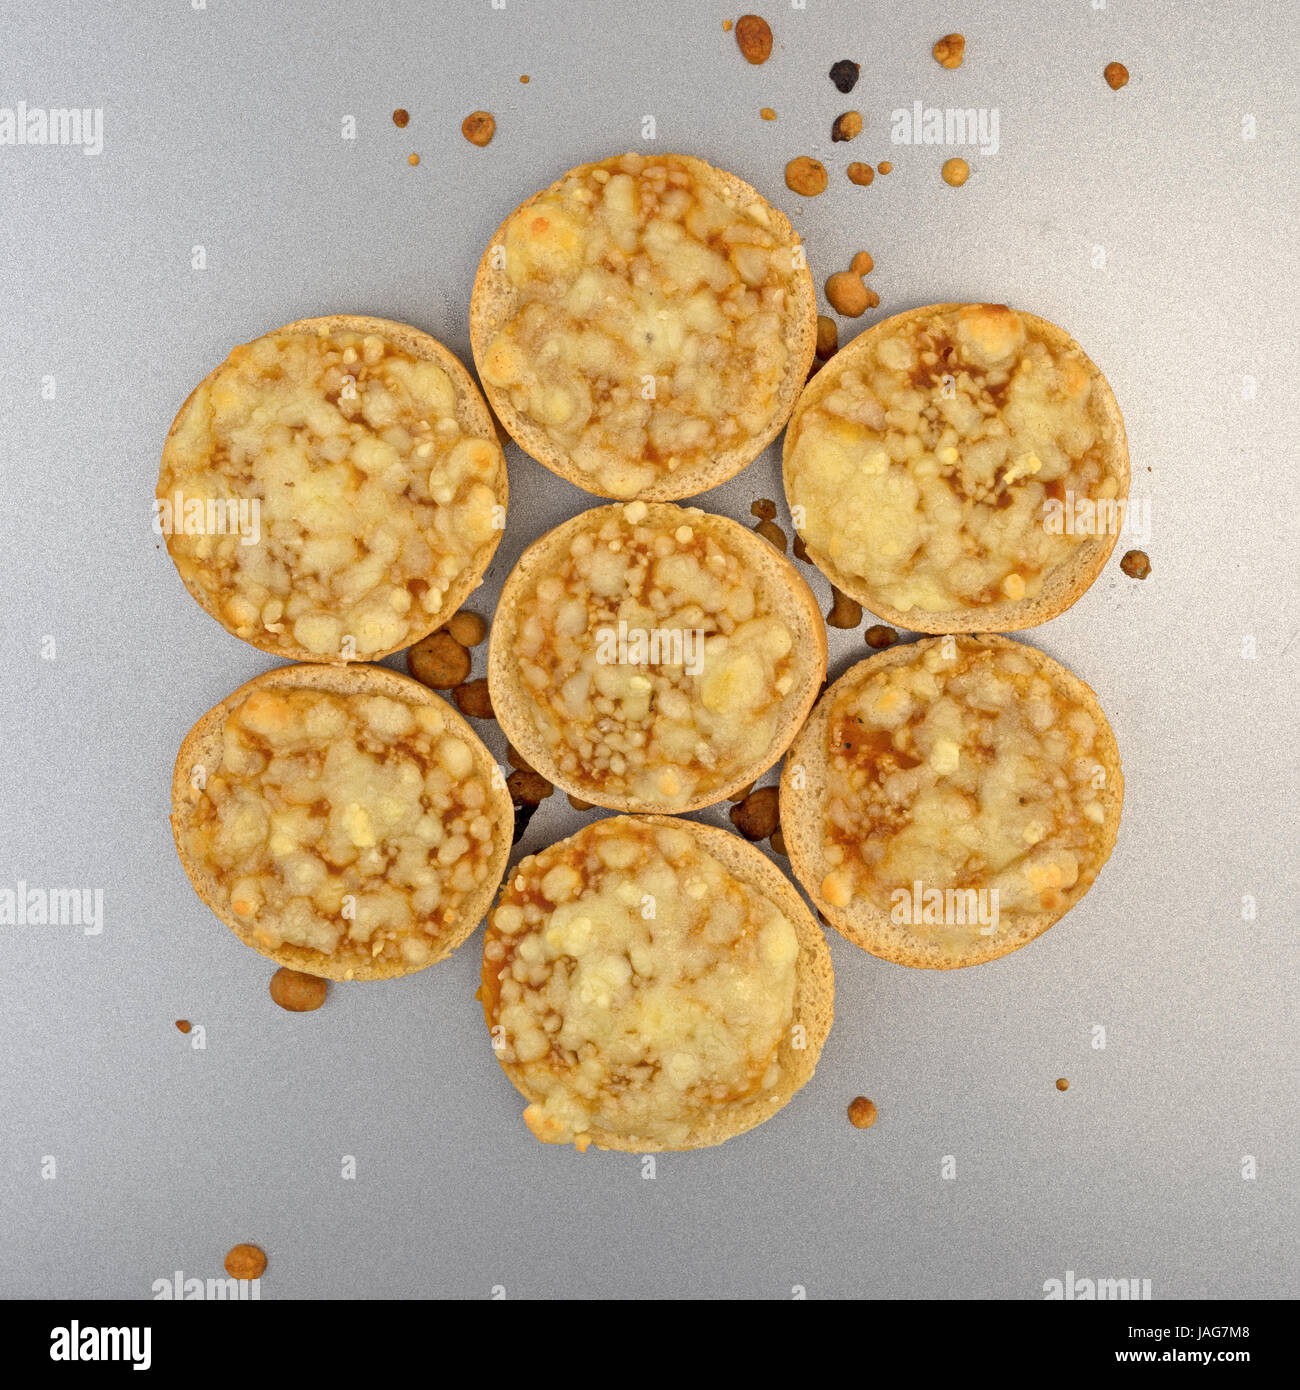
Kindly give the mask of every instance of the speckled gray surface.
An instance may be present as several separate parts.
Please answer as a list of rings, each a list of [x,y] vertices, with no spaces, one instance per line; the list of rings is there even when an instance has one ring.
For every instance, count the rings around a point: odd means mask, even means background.
[[[735,1296],[1035,1298],[1063,1274],[1149,1277],[1156,1297],[1295,1294],[1296,685],[1300,662],[1295,471],[1297,19],[1294,5],[1065,0],[1050,4],[766,4],[777,47],[765,67],[745,65],[715,3],[256,4],[222,0],[85,5],[0,3],[0,105],[102,107],[103,153],[0,145],[0,437],[5,500],[1,881],[103,888],[104,932],[0,926],[0,1294],[149,1297],[155,1279],[215,1275],[230,1244],[254,1240],[271,1254],[262,1296]],[[483,243],[508,208],[576,162],[642,145],[643,117],[657,120],[656,148],[696,153],[748,179],[796,218],[818,282],[867,247],[884,313],[946,299],[1004,299],[1067,325],[1108,375],[1128,419],[1136,499],[1151,499],[1150,579],[1127,580],[1117,560],[1068,614],[1026,635],[1094,685],[1117,731],[1128,785],[1117,853],[1083,903],[1040,941],[1001,962],[947,975],[904,971],[833,939],[838,1017],[815,1079],[776,1119],[715,1151],[661,1157],[651,1182],[636,1158],[539,1147],[489,1049],[475,993],[478,937],[443,965],[391,984],[336,988],[320,1014],[285,1016],[267,998],[268,967],[199,905],[177,864],[166,821],[174,749],[196,716],[271,661],[222,631],[188,598],[148,523],[160,443],[177,404],[233,343],[305,314],[358,310],[414,322],[466,356],[468,291]],[[1000,146],[957,192],[939,181],[944,149],[891,146],[889,112],[913,103],[998,109]],[[510,523],[479,607],[529,540],[589,500],[512,449]],[[743,519],[755,497],[781,497],[776,449],[702,503]],[[783,189],[784,161],[802,152],[827,161],[830,192],[806,202]],[[546,844],[579,820],[556,795],[534,819],[524,848]],[[495,142],[477,150],[459,136],[460,118],[480,106],[497,114]],[[928,51],[950,29],[968,36],[965,67],[945,73]],[[894,174],[857,189],[842,174],[849,159],[894,160]],[[852,105],[868,120],[857,142],[831,147],[829,122]],[[861,85],[844,99],[825,76],[838,57],[862,61]],[[861,630],[832,634],[833,673],[865,653]],[[844,1106],[862,1092],[880,1106],[874,1130],[852,1130]],[[1113,57],[1133,74],[1118,94],[1100,76]],[[202,1051],[173,1028],[178,1017],[204,1026]]]

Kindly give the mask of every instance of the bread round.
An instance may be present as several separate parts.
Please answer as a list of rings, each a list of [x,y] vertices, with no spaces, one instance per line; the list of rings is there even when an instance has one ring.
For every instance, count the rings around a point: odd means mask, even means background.
[[[547,533],[528,547],[504,585],[491,629],[487,672],[495,716],[512,744],[538,772],[570,794],[595,805],[628,812],[677,813],[709,805],[750,784],[776,762],[809,713],[826,675],[827,637],[816,599],[794,565],[758,534],[728,518],[668,503],[636,501],[589,509]],[[560,695],[567,680],[595,676],[615,651],[620,614],[647,611],[653,590],[661,595],[666,619],[624,624],[624,636],[681,634],[667,619],[691,603],[702,616],[690,637],[697,654],[667,651],[685,662],[678,677],[666,662],[629,662],[629,678],[651,681],[646,715],[624,717],[625,699],[602,717],[603,734],[589,724],[598,752],[586,758],[578,741],[582,721]],[[725,581],[726,602],[753,606],[746,624],[769,620],[767,626],[741,628],[725,607],[703,608],[697,593],[669,588],[663,567],[693,556],[700,561],[704,546],[733,558],[738,570]],[[600,595],[573,569],[582,564],[574,548],[580,537],[591,539],[598,559],[606,549],[630,561],[636,544],[647,557],[659,555],[654,545],[672,540],[673,550],[641,569],[639,581]],[[682,728],[682,714],[666,719],[662,702],[683,696],[717,764],[712,767],[666,757],[662,741]],[[537,586],[568,574],[564,593],[586,604],[586,618],[578,634],[558,636],[555,605],[542,605]],[[734,716],[715,710],[727,689],[726,670],[733,660],[748,666],[755,701]],[[547,669],[524,635],[546,622],[546,653],[558,663]],[[702,634],[717,642],[722,621],[733,635],[723,653],[705,651]],[[627,773],[615,776],[608,767],[611,746],[627,764]],[[699,572],[705,581],[716,581],[721,567],[700,563]],[[772,640],[789,648],[776,659],[763,644]],[[622,744],[625,731],[641,741],[638,747]],[[784,696],[772,689],[778,679],[789,683]],[[736,632],[752,634],[747,644],[738,646]]]
[[[792,415],[783,446],[783,480],[793,515],[805,521],[799,529],[809,557],[835,586],[890,624],[927,633],[1012,631],[1042,623],[1066,610],[1089,588],[1113,551],[1129,490],[1130,466],[1123,420],[1112,390],[1101,372],[1066,331],[1039,316],[1001,306],[947,303],[920,307],[877,322],[837,353],[806,386]],[[1042,344],[1054,364],[1062,364],[1076,387],[1088,386],[1085,399],[1101,476],[1095,486],[1114,493],[1086,516],[1101,517],[1105,528],[1078,541],[1063,559],[1031,577],[1028,587],[1016,567],[1023,555],[997,555],[1010,569],[1002,583],[1027,590],[1021,597],[1004,596],[979,602],[932,609],[895,602],[889,590],[899,587],[861,570],[880,559],[882,544],[893,542],[901,527],[876,504],[885,497],[879,490],[855,498],[848,490],[854,479],[833,478],[825,487],[825,506],[842,541],[845,527],[876,525],[878,532],[860,556],[832,558],[821,543],[805,533],[809,515],[802,496],[811,485],[808,459],[797,454],[808,414],[839,389],[844,372],[881,373],[880,344],[945,319],[939,328],[956,328],[970,314],[996,325],[1008,314],[1023,323],[1026,342]],[[1042,463],[1032,452],[1024,457],[1029,471],[1001,484],[992,504],[980,501],[975,517],[987,530],[975,544],[976,551],[996,532],[994,519],[1013,487],[1045,490],[1033,477]],[[1075,523],[1067,513],[1080,460],[1071,458],[1064,481],[1052,478],[1047,486],[1066,495],[1041,502],[1065,535]],[[928,394],[927,409],[936,409],[956,377],[940,373],[946,362],[917,368],[930,378],[919,387]],[[859,385],[849,389],[850,398],[866,411],[877,398]],[[915,477],[892,461],[881,470],[890,482]],[[852,445],[854,464],[864,466],[866,443]],[[923,530],[907,535],[923,554],[927,545]],[[874,442],[883,442],[882,427],[864,422]],[[898,519],[910,527],[916,515],[910,509]],[[1044,536],[1049,533],[1046,509],[1041,520]],[[888,428],[895,433],[905,428],[891,420]],[[934,566],[951,574],[950,561]],[[951,544],[957,539],[946,530],[942,538]],[[933,455],[923,451],[919,457],[933,461]]]
[[[618,816],[591,823],[572,836],[519,863],[508,878],[485,935],[481,998],[497,1056],[507,1076],[530,1103],[524,1118],[540,1140],[628,1152],[653,1152],[710,1147],[762,1123],[788,1102],[812,1076],[833,1018],[834,982],[830,954],[820,927],[787,878],[755,847],[727,831],[686,820],[655,816]],[[505,939],[499,914],[511,901],[515,882],[528,883],[551,855],[589,856],[607,835],[616,841],[657,834],[660,828],[689,837],[690,853],[710,857],[754,899],[764,900],[793,927],[794,979],[791,1011],[781,1026],[780,1041],[761,1083],[743,1098],[712,1105],[701,1098],[673,1107],[657,1133],[631,1133],[594,1122],[578,1133],[566,1132],[563,1125],[544,1109],[546,1095],[530,1062],[518,1061],[508,1029],[499,1022]],[[665,1031],[658,1000],[649,1006],[658,1036],[641,1054],[647,1067],[694,1046],[708,1046],[697,1035]],[[631,1056],[636,1020],[642,1017],[636,997],[650,982],[638,974],[638,983],[614,1007],[620,1025],[619,1046],[625,1057]],[[735,1004],[708,1012],[711,1030],[740,1028],[740,998],[750,999],[750,1021],[757,1006],[733,973],[726,988]],[[549,935],[556,931],[559,905],[541,895]],[[602,1062],[598,1041],[584,1042],[584,1056]],[[565,949],[556,959],[572,962],[571,972],[580,962]],[[696,988],[695,979],[673,986],[675,990]],[[679,852],[672,867],[687,862],[687,854]],[[711,913],[719,900],[711,894],[708,899]],[[594,901],[581,891],[576,902]],[[621,1084],[634,1085],[624,1073]],[[630,967],[624,984],[632,983]]]
[[[471,344],[482,385],[500,421],[523,450],[557,475],[598,496],[664,501],[694,496],[736,475],[775,438],[789,415],[814,359],[817,299],[799,239],[789,220],[738,177],[690,156],[629,154],[577,167],[512,211],[491,239],[478,268],[471,303]],[[655,299],[638,280],[634,303],[627,254],[593,249],[591,216],[619,217],[618,225],[643,253],[640,237],[652,223],[640,201],[629,214],[612,211],[603,191],[615,177],[646,180],[648,171],[666,171],[725,204],[736,235],[765,237],[782,302],[761,308],[775,314],[774,332],[756,318],[758,305],[726,301],[732,313],[713,317],[722,296],[742,285],[735,259],[748,253],[741,243],[726,243],[721,264],[671,262],[670,235],[656,222],[656,256],[637,255],[641,279],[660,276]],[[509,358],[521,375],[502,374],[499,340],[525,308],[547,314],[543,362],[511,345]],[[643,405],[648,378],[655,381],[656,400],[682,406],[691,431],[702,434],[681,449],[690,455],[673,467],[659,452],[678,443],[676,411]],[[610,414],[602,414],[598,440],[574,434],[585,403],[617,409],[621,440],[609,439]],[[602,360],[575,356],[562,391],[557,374],[570,341],[578,354],[577,324],[609,354]],[[586,297],[602,305],[603,319],[569,297],[579,276],[609,275]],[[732,277],[727,287],[709,289],[705,275]],[[717,336],[733,320],[738,339],[722,344]],[[606,335],[589,333],[602,324],[619,343],[617,354]],[[513,280],[507,258],[515,257],[524,285]],[[664,214],[680,230],[684,214]],[[688,296],[708,301],[690,307]],[[732,413],[718,417],[727,401]]]
[[[198,896],[243,942],[283,967],[336,980],[387,979],[411,973],[444,958],[471,934],[485,912],[504,874],[514,828],[511,801],[493,758],[465,719],[424,685],[387,668],[367,665],[335,666],[303,664],[274,668],[245,683],[199,719],[181,745],[173,772],[171,825],[180,861]],[[346,697],[378,696],[412,707],[433,707],[441,716],[442,730],[467,746],[471,757],[470,775],[486,786],[482,814],[491,824],[482,878],[465,892],[436,933],[419,932],[420,943],[406,960],[404,942],[386,941],[382,956],[374,955],[369,942],[349,945],[346,933],[332,952],[281,940],[275,945],[258,936],[256,914],[244,919],[232,909],[232,884],[224,883],[198,844],[203,828],[198,810],[224,765],[226,717],[254,693],[311,691]],[[372,874],[350,888],[355,900],[377,884],[400,886],[388,871],[380,881]],[[322,737],[319,747],[327,754],[333,740]],[[442,891],[453,865],[440,875]],[[382,829],[375,844],[384,844]]]
[[[854,665],[826,691],[787,754],[780,787],[780,820],[792,871],[827,920],[851,942],[882,958],[913,967],[947,969],[977,964],[1012,952],[1041,934],[1081,899],[1110,855],[1118,831],[1123,795],[1123,778],[1115,738],[1092,688],[1043,652],[1003,636],[962,636],[925,639],[892,647]],[[987,882],[953,882],[942,874],[896,886],[884,901],[887,885],[877,883],[874,897],[831,880],[843,867],[829,856],[825,822],[830,801],[832,716],[841,697],[853,694],[878,675],[895,668],[931,669],[924,664],[950,649],[960,661],[982,651],[1018,653],[1032,675],[1046,681],[1058,710],[1081,711],[1095,730],[1090,751],[1094,771],[1086,795],[1095,806],[1092,839],[1083,848],[1077,879],[1064,893],[1051,889],[1032,911],[1014,907],[1010,923],[999,910],[990,935],[941,920],[941,931],[926,933],[911,930],[912,923],[895,920],[896,910],[913,917],[932,889],[988,888]],[[992,843],[983,837],[994,823],[978,824],[978,813],[1002,790],[980,782],[974,792],[962,788],[976,812],[952,818],[933,830],[940,859],[945,846],[959,844],[975,851]],[[897,827],[856,829],[857,842],[885,855],[893,852],[899,833],[916,827],[915,803],[900,786],[893,809],[906,819]],[[1035,866],[1029,851],[1040,842],[1026,839],[1023,873],[1031,885],[1048,871]],[[1033,782],[1025,781],[1017,805],[1028,805]],[[1085,795],[1077,784],[1070,789],[1071,808]],[[992,920],[997,900],[988,892],[986,913]],[[884,776],[881,753],[876,753],[870,760]],[[914,744],[907,760],[915,762],[918,747]],[[856,795],[848,811],[862,808]],[[962,707],[969,730],[969,706]],[[957,789],[951,781],[939,790]]]
[[[259,649],[285,659],[334,664],[375,660],[414,643],[442,625],[481,581],[503,533],[502,517],[509,498],[506,468],[496,424],[472,377],[452,352],[434,338],[407,325],[371,316],[332,315],[295,321],[241,347],[202,380],[176,414],[164,446],[156,495],[159,503],[172,507],[181,469],[181,441],[212,442],[210,389],[228,372],[236,370],[262,340],[289,337],[327,337],[338,334],[378,337],[416,361],[432,363],[446,375],[454,394],[454,418],[461,442],[480,439],[490,444],[494,457],[488,462],[480,482],[491,492],[496,513],[483,537],[444,585],[436,609],[428,609],[423,598],[433,587],[412,563],[404,563],[406,587],[419,581],[399,637],[369,647],[354,633],[353,640],[315,651],[302,644],[287,621],[276,624],[283,630],[273,632],[252,603],[238,621],[228,613],[232,600],[245,601],[238,589],[204,571],[188,536],[178,529],[175,517],[164,532],[167,549],[185,585],[198,603],[228,631]],[[301,538],[291,545],[277,537],[275,559],[289,569],[291,585],[318,572],[314,565],[304,565]],[[413,451],[424,445],[410,441],[408,488],[428,490],[429,465]],[[266,478],[253,478],[251,502],[267,492]],[[438,537],[428,528],[420,533],[437,560]],[[201,400],[209,406],[207,423],[191,416]],[[418,505],[394,494],[390,508]],[[379,441],[379,430],[359,418],[373,440]],[[355,536],[360,541],[365,524],[357,518]],[[305,527],[302,510],[295,508],[294,521]],[[220,495],[229,480],[222,477],[214,490]],[[342,618],[344,614],[321,612],[320,618]],[[371,539],[388,518],[380,518]],[[429,456],[438,464],[443,462],[435,452]]]

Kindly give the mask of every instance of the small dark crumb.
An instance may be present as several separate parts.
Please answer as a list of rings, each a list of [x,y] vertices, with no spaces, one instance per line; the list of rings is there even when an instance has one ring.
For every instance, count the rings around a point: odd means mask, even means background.
[[[750,510],[752,515],[763,520],[774,520],[777,513],[776,503],[770,499],[761,498],[752,503]]]
[[[771,847],[773,851],[783,856],[788,856],[783,833],[779,826],[769,837]]]
[[[783,554],[787,551],[787,539],[780,527],[770,520],[762,520],[755,526],[754,530]]]
[[[833,605],[826,618],[827,625],[840,629],[853,629],[861,622],[863,611],[859,603],[832,585]]]
[[[769,837],[779,829],[779,791],[777,787],[767,786],[754,791],[741,802],[733,806],[729,814],[732,823],[746,839],[755,842]]]
[[[838,330],[835,321],[827,316],[819,315],[817,320],[815,357],[824,362],[834,355],[838,348]]]
[[[805,382],[810,381],[822,368],[824,364],[821,360],[815,357],[806,375]]]
[[[462,133],[469,142],[477,146],[486,146],[491,140],[495,132],[495,120],[491,113],[481,110],[470,113],[462,123]]]
[[[517,769],[507,778],[507,785],[512,801],[516,805],[536,805],[553,794],[554,788],[550,782],[532,769]]]
[[[526,804],[515,805],[515,821],[511,844],[517,844],[523,837],[527,830],[530,821],[537,809],[537,804]]]
[[[878,1112],[874,1102],[865,1097],[858,1096],[848,1105],[848,1117],[851,1123],[855,1128],[862,1129],[870,1128],[876,1121]]]
[[[476,719],[495,719],[486,679],[481,678],[457,686],[453,691],[453,697],[457,706],[463,714]]]
[[[1104,78],[1112,90],[1118,90],[1129,82],[1129,72],[1124,65],[1113,60],[1104,68]]]
[[[740,17],[735,26],[736,39],[743,56],[750,64],[761,65],[769,58],[772,50],[773,40],[770,27],[762,17],[751,14],[745,14]]]
[[[965,37],[958,33],[951,33],[935,42],[932,51],[933,58],[944,68],[955,69],[961,66],[964,59]]]
[[[1121,558],[1120,567],[1124,574],[1131,578],[1143,580],[1149,575],[1151,568],[1149,558],[1144,551],[1130,550]]]
[[[399,128],[404,128],[409,124],[410,116],[408,111],[402,108],[398,108],[392,112],[392,119],[395,125]]]
[[[877,650],[884,650],[898,641],[898,633],[891,627],[885,625],[875,624],[867,628],[864,636],[867,644]]]
[[[570,805],[575,811],[583,812],[591,810],[595,808],[595,804],[586,801],[576,797],[571,794],[566,794]]]
[[[239,1244],[232,1248],[225,1257],[224,1266],[228,1275],[237,1280],[256,1280],[265,1272],[268,1263],[266,1255],[259,1247],[248,1244]]]
[[[796,533],[792,548],[794,556],[798,559],[806,563],[811,563],[802,537]]]
[[[860,72],[860,64],[846,59],[835,62],[830,70],[830,78],[839,91],[846,94],[852,91],[858,80]]]
[[[1059,1078],[1055,1083],[1057,1090],[1063,1092],[1069,1089],[1069,1081],[1065,1078]]]
[[[178,1030],[183,1034],[188,1034],[191,1030],[191,1023],[187,1020],[176,1020],[175,1025]]]

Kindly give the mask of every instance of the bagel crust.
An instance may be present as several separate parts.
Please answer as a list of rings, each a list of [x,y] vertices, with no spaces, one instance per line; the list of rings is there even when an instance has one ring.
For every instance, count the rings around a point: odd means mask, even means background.
[[[593,823],[515,866],[485,932],[481,998],[499,1062],[529,1103],[523,1119],[541,1141],[639,1153],[713,1146],[770,1118],[811,1077],[833,1016],[833,979],[828,948],[818,926],[788,880],[758,850],[723,830],[669,817],[617,816]]]
[[[889,649],[857,664],[825,692],[787,755],[780,790],[780,819],[793,871],[823,914],[848,940],[885,959],[916,967],[947,969],[980,963],[1010,953],[1042,933],[1083,897],[1115,846],[1124,785],[1114,736],[1092,689],[1047,655],[1004,637],[963,635],[927,639]]]
[[[781,430],[807,375],[815,348],[816,300],[799,237],[787,219],[741,179],[690,156],[629,154],[577,167],[521,205],[498,229],[480,261],[471,303],[471,342],[480,377],[497,417],[522,449],[558,475],[599,496],[670,501],[691,496],[727,480],[752,461]]]
[[[370,317],[334,316],[297,321],[238,348],[189,395],[166,437],[157,489],[157,521],[177,570],[195,599],[231,633],[278,657],[327,663],[375,660],[421,639],[451,616],[481,579],[501,537],[508,494],[504,458],[489,410],[463,365],[435,339],[403,324]]]
[[[636,501],[588,510],[542,537],[525,553],[505,584],[492,629],[488,671],[494,710],[509,740],[538,772],[571,794],[593,804],[626,811],[681,812],[714,803],[754,781],[776,761],[808,715],[826,673],[826,634],[814,595],[791,563],[760,536],[727,518],[671,504]]]
[[[181,862],[200,898],[243,942],[284,967],[337,980],[384,979],[410,973],[445,957],[475,929],[500,881],[510,848],[513,819],[509,795],[487,749],[457,712],[420,683],[383,667],[294,665],[268,671],[242,686],[201,718],[181,745],[174,770],[172,828]]]
[[[939,304],[894,316],[873,325],[833,358],[802,392],[786,434],[783,457],[786,494],[808,555],[836,586],[891,624],[927,633],[1013,631],[1046,621],[1068,608],[1086,591],[1107,561],[1124,522],[1131,471],[1120,408],[1102,374],[1068,333],[1044,319],[1000,305]]]

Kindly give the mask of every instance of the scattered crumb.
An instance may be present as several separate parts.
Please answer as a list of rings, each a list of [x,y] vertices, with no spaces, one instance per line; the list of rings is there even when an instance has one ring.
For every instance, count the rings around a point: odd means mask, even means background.
[[[942,178],[949,185],[955,187],[961,187],[968,179],[970,172],[970,166],[964,158],[954,157],[947,160],[942,167]]]
[[[854,1127],[860,1129],[867,1129],[874,1125],[878,1114],[876,1105],[866,1097],[859,1096],[848,1105],[848,1118]]]
[[[190,1034],[192,1024],[187,1020],[176,1020],[175,1025],[178,1030],[183,1034]]]
[[[760,116],[763,121],[774,121],[778,118],[775,110],[769,107],[764,107],[760,109]]]
[[[495,121],[493,116],[485,111],[475,111],[465,118],[462,124],[462,133],[469,142],[480,147],[486,146],[491,140],[495,132]]]
[[[817,319],[816,350],[816,357],[823,361],[828,360],[838,349],[838,329],[834,320],[824,315],[819,315]]]
[[[760,498],[751,504],[750,513],[761,520],[774,520],[777,514],[777,506],[773,500],[766,498]]]
[[[806,563],[811,563],[808,556],[803,538],[796,533],[792,548],[793,553],[796,558]]]
[[[409,649],[406,655],[406,663],[409,674],[422,683],[434,689],[450,689],[463,683],[470,674],[471,659],[467,650],[451,633],[449,624],[447,629],[437,631],[424,638]]]
[[[453,691],[453,697],[457,706],[463,714],[476,719],[495,719],[490,697],[487,680],[481,678],[456,686]]]
[[[1057,1090],[1063,1092],[1069,1089],[1069,1081],[1065,1078],[1059,1078],[1055,1083]]]
[[[530,76],[525,74],[520,76],[519,80],[521,84],[528,84],[530,81]]]
[[[785,180],[787,187],[803,196],[810,197],[818,195],[826,189],[828,181],[826,170],[821,163],[807,156],[800,156],[787,163],[785,170]]]
[[[486,621],[479,615],[469,610],[461,610],[449,620],[444,630],[463,647],[474,647],[483,641],[488,629]]]
[[[1121,569],[1128,577],[1141,580],[1145,579],[1149,575],[1151,568],[1149,558],[1144,551],[1130,550],[1122,558],[1120,564]]]
[[[758,522],[754,529],[756,533],[761,536],[783,554],[787,551],[787,540],[785,534],[775,522],[765,519]]]
[[[779,826],[769,837],[771,847],[773,851],[783,856],[788,856],[783,833]]]
[[[846,111],[836,118],[832,125],[832,142],[841,142],[851,140],[861,133],[863,126],[863,119],[859,111]]]
[[[933,58],[945,69],[956,69],[963,64],[965,41],[964,36],[958,33],[953,33],[945,36],[935,43],[932,50]]]
[[[779,791],[777,787],[768,786],[754,791],[731,809],[729,815],[733,824],[745,838],[753,842],[768,838],[779,829]]]
[[[827,625],[840,629],[855,629],[861,621],[863,611],[861,605],[832,585],[833,605],[826,618]]]
[[[1119,62],[1111,61],[1104,69],[1104,78],[1112,90],[1118,90],[1129,82],[1129,73],[1126,67]]]
[[[553,794],[554,786],[545,778],[532,769],[516,769],[507,780],[507,786],[514,804],[535,806]]]
[[[860,72],[860,65],[850,60],[844,59],[836,62],[832,65],[829,75],[836,88],[842,93],[846,94],[852,91],[858,80]]]
[[[893,168],[892,162],[888,161],[883,161],[878,166],[878,172],[882,175],[887,175],[892,172]]]
[[[722,25],[724,32],[731,32],[733,25],[731,19],[727,19],[722,22]]]
[[[420,162],[420,157],[418,153],[411,153],[408,157],[408,164],[413,167],[418,166]]]
[[[747,14],[740,17],[735,26],[735,32],[738,46],[742,54],[749,63],[756,65],[762,64],[770,57],[773,41],[771,30],[767,22],[757,15]]]
[[[291,1012],[308,1012],[317,1010],[324,1004],[328,989],[328,980],[285,967],[281,967],[272,976],[269,987],[272,1000],[281,1008]]]
[[[260,1278],[267,1268],[268,1260],[264,1252],[257,1246],[246,1244],[239,1244],[232,1248],[225,1258],[224,1266],[228,1275],[238,1280],[254,1280]]]
[[[409,112],[403,108],[398,108],[392,112],[392,119],[395,125],[399,128],[404,128],[409,124],[410,118]]]
[[[851,182],[860,186],[869,186],[874,180],[875,172],[871,165],[859,162],[852,162],[847,169],[847,175]]]
[[[575,811],[584,812],[594,809],[595,804],[588,802],[576,797],[571,794],[567,794],[567,798],[570,805]]]
[[[858,317],[868,309],[879,305],[879,297],[863,283],[861,274],[850,270],[837,272],[829,277],[825,285],[825,293],[827,300],[835,311],[845,317]]]
[[[891,627],[879,624],[874,624],[866,629],[864,636],[866,643],[874,649],[883,650],[894,644],[898,641],[898,633]]]
[[[512,844],[517,844],[523,837],[533,816],[537,810],[537,806],[533,804],[519,804],[514,807],[515,817],[514,828],[512,838]]]

